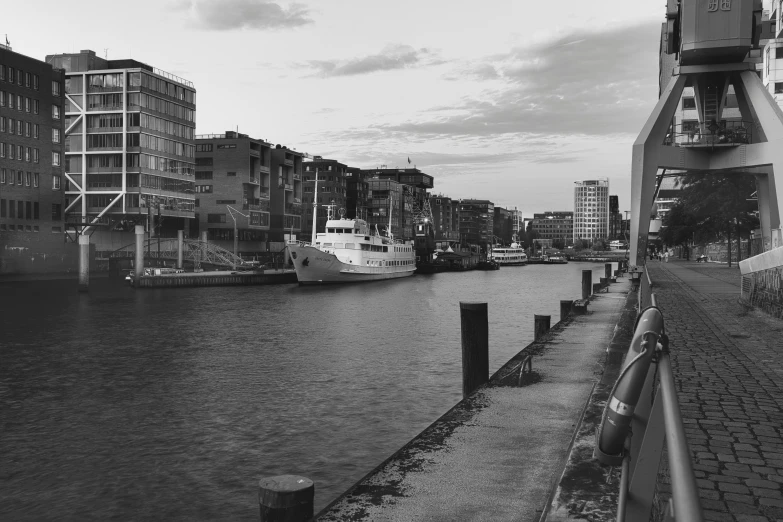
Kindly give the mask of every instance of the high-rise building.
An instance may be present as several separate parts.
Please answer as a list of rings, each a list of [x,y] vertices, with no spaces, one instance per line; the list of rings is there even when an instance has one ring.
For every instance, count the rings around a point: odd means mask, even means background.
[[[613,240],[622,239],[622,215],[619,209],[619,197],[616,195],[609,195],[609,232],[608,239]]]
[[[591,241],[608,238],[609,230],[609,178],[580,181],[575,182],[574,196],[573,241],[580,239]]]
[[[124,246],[111,236],[112,232],[127,232],[124,241],[132,240],[132,225],[144,223],[154,215],[156,234],[173,237],[179,229],[188,229],[187,220],[194,219],[195,127],[196,90],[191,82],[135,60],[105,60],[88,49],[78,53],[49,55],[45,60],[54,67],[65,70],[65,98],[62,110],[65,120],[65,173],[66,217],[70,222],[108,224],[91,236],[100,250]]]
[[[196,135],[195,210],[199,233],[206,231],[208,240],[227,250],[233,251],[235,227],[237,231],[238,254],[249,257],[257,253],[267,251],[271,219],[270,190],[271,143],[232,131],[228,131],[223,134]]]
[[[324,232],[327,219],[327,205],[333,205],[334,210],[333,219],[340,217],[340,211],[345,211],[345,217],[350,216],[347,201],[347,184],[349,169],[346,165],[331,159],[325,159],[320,156],[314,156],[312,161],[304,162],[303,197],[303,212],[302,235],[305,241],[312,237],[313,203],[316,171],[318,175],[318,189],[317,200],[318,206],[316,232]]]
[[[535,237],[539,239],[553,240],[561,240],[564,246],[571,244],[573,239],[574,217],[573,212],[567,211],[550,211],[552,212],[536,213],[530,223],[531,231],[535,233]]]
[[[271,161],[271,168],[272,182],[270,190],[271,214],[270,241],[283,242],[287,236],[297,236],[301,234],[302,220],[302,181],[304,153],[300,153],[277,144],[272,150]]]
[[[460,232],[461,240],[470,244],[478,245],[485,251],[491,246],[493,241],[494,219],[494,203],[487,200],[467,199],[463,199],[459,201],[460,213]]]
[[[0,45],[0,245],[0,273],[28,272],[35,270],[36,266],[54,270],[63,270],[62,266],[53,265],[45,259],[53,259],[62,254],[64,240],[62,175],[63,149],[62,144],[64,131],[62,114],[64,85],[62,72],[49,64],[12,51],[10,46]]]

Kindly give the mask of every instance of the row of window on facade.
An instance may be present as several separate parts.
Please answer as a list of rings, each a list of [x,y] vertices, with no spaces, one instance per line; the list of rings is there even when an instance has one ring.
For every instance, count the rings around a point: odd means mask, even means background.
[[[35,201],[12,200],[0,199],[0,218],[11,219],[40,220],[39,202]],[[62,218],[62,204],[52,204],[51,217],[51,221],[60,221]]]
[[[13,67],[0,64],[0,81],[4,81],[36,90],[39,90],[39,83],[40,79],[38,74],[27,72]],[[53,94],[58,95],[59,97],[60,91],[59,83],[53,81],[52,84]]]
[[[37,148],[25,147],[21,145],[7,144],[3,142],[0,142],[0,158],[9,158],[7,159],[36,163],[40,163],[40,149]],[[52,166],[60,166],[61,162],[61,156],[59,152],[52,151]]]
[[[11,186],[15,184],[18,186],[23,186],[36,188],[39,187],[40,174],[36,172],[26,172],[18,170],[2,168],[0,171],[0,185],[6,185]],[[59,176],[57,176],[57,187],[53,186],[53,190],[59,190]]]
[[[174,99],[196,105],[196,95],[194,91],[172,82],[141,72],[128,72],[127,77],[127,90],[137,90],[144,88],[165,95]],[[69,94],[82,94],[84,90],[83,83],[83,76],[86,76],[87,92],[122,91],[123,87],[122,73],[97,73],[99,74],[71,75],[65,79],[65,91]]]
[[[143,133],[126,133],[125,138],[125,146],[130,147],[139,147],[158,152],[189,158],[194,157],[194,146],[167,139]],[[123,149],[123,133],[111,133],[109,134],[87,134],[87,150],[104,149]],[[65,147],[66,152],[83,152],[83,137],[80,133],[70,135],[66,138]],[[56,135],[59,141],[59,129]]]
[[[125,169],[137,169],[141,168],[179,175],[194,176],[193,164],[171,159],[146,154],[132,153],[125,153]],[[123,154],[90,154],[85,156],[88,168],[117,170],[121,173],[123,166]],[[82,155],[66,155],[66,172],[73,173],[82,173]]]
[[[16,120],[12,118],[0,117],[0,133],[5,132],[9,134],[16,134],[19,136],[31,137],[35,139],[40,139],[39,133],[40,129],[39,124],[28,122],[21,120]],[[61,136],[60,129],[56,128],[52,128],[52,143],[60,143]]]
[[[0,90],[0,107],[6,107],[11,110],[16,110],[20,112],[24,112],[36,114],[39,114],[40,107],[40,103],[38,99],[36,99],[19,95],[14,96],[14,94]]]

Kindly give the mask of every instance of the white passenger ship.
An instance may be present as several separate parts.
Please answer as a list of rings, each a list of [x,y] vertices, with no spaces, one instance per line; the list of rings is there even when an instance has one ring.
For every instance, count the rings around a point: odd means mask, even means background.
[[[289,243],[287,247],[295,268],[299,285],[359,282],[407,277],[413,275],[416,268],[414,245],[410,242],[395,241],[392,237],[382,236],[377,233],[372,234],[369,225],[362,219],[332,219],[330,207],[325,232],[316,234],[313,243]]]
[[[517,243],[512,243],[511,247],[494,247],[491,252],[491,259],[497,262],[501,266],[519,266],[527,264],[528,259],[524,249],[520,247]]]

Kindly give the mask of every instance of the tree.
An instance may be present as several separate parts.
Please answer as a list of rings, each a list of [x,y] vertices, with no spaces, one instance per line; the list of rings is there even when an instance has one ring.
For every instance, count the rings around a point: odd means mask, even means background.
[[[594,240],[592,246],[591,244],[591,249],[594,251],[605,251],[609,250],[609,246],[607,240],[602,238],[598,238]]]
[[[560,250],[561,250],[566,247],[565,246],[565,242],[562,238],[557,238],[553,240],[552,244],[553,248]]]
[[[680,181],[682,187],[680,202],[684,207],[684,213],[675,216],[668,221],[680,227],[694,226],[692,233],[697,233],[701,240],[724,238],[728,239],[728,262],[730,267],[732,262],[732,252],[731,248],[732,232],[736,234],[738,242],[743,234],[749,237],[750,233],[759,223],[753,213],[756,209],[755,204],[747,200],[756,189],[753,176],[734,173],[710,174],[695,172],[686,175]],[[677,230],[665,233],[677,234]]]

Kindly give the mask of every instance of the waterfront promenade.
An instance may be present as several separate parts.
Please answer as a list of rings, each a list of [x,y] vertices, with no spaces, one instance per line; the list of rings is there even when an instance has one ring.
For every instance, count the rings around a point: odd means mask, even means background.
[[[671,343],[672,359],[680,402],[706,520],[734,522],[756,522],[783,519],[783,322],[756,311],[749,311],[738,302],[740,291],[740,274],[738,269],[721,264],[704,264],[675,260],[668,263],[648,261],[649,272]]]
[[[459,404],[317,516],[320,521],[355,520],[391,521],[406,520],[451,520],[470,521],[503,520],[538,521],[561,474],[572,438],[592,389],[602,371],[607,348],[616,334],[618,319],[628,316],[632,322],[635,300],[627,298],[631,286],[628,278],[623,278],[605,293],[594,295],[587,315],[573,316],[526,350],[534,355],[533,364],[534,376],[520,387],[515,372],[508,379],[494,380]],[[518,356],[495,375],[504,376],[522,358]]]

